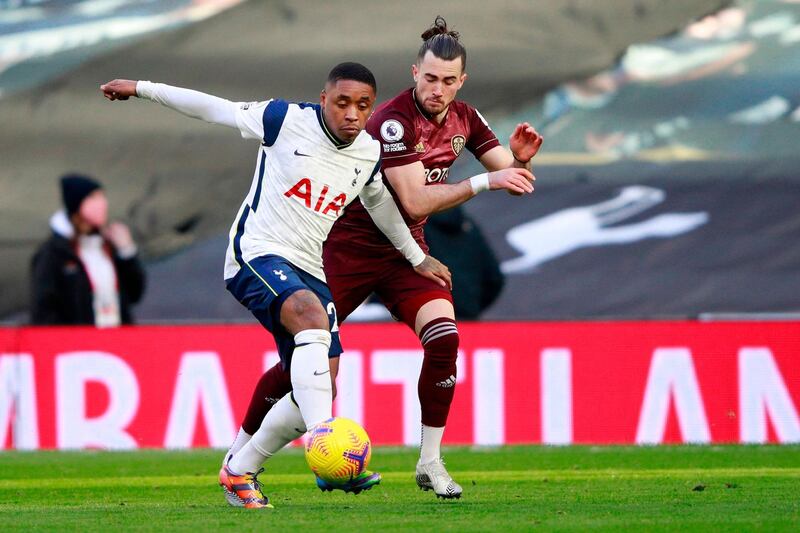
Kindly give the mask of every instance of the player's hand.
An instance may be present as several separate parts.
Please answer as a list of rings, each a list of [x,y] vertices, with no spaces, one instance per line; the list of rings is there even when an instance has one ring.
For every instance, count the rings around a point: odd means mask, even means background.
[[[515,158],[524,163],[530,161],[538,152],[543,142],[543,138],[528,122],[518,124],[510,137],[509,146]]]
[[[115,79],[100,86],[100,89],[105,97],[110,100],[126,100],[132,96],[137,96],[136,88],[137,82],[132,80]]]
[[[452,290],[452,277],[448,267],[433,257],[426,254],[425,260],[413,269],[419,274],[438,283],[438,284],[451,290]]]
[[[533,193],[534,189],[533,184],[535,177],[528,169],[513,167],[492,172],[488,174],[489,178],[490,190],[504,190],[513,195],[520,195]]]

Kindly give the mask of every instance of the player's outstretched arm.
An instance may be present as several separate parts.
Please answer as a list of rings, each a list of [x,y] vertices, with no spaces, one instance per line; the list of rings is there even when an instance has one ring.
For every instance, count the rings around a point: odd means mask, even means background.
[[[126,100],[133,96],[149,99],[193,118],[197,118],[207,122],[237,128],[236,113],[239,104],[215,96],[192,90],[158,83],[120,79],[116,79],[100,86],[100,90],[108,100]]]
[[[460,205],[482,191],[491,190],[505,190],[512,194],[520,195],[533,192],[533,176],[529,170],[520,168],[506,168],[492,172],[481,174],[454,184],[439,184],[435,186],[427,186],[424,167],[420,161],[409,164],[385,169],[385,174],[396,193],[404,209],[413,219],[421,219],[432,214]]]
[[[418,220],[440,211],[462,204],[475,195],[475,194],[467,181],[454,184],[440,184],[436,186],[426,186],[426,173],[422,162],[418,161],[410,164],[387,168],[383,172],[397,195],[399,201],[410,217]]]

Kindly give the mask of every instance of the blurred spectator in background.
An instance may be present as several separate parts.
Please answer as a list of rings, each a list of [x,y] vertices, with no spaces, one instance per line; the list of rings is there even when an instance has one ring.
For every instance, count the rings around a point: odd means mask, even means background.
[[[137,256],[137,248],[126,225],[116,222],[108,224],[108,202],[100,183],[88,177],[79,175],[65,175],[60,182],[64,206],[50,218],[51,237],[40,246],[32,260],[31,323],[41,325],[94,325],[98,327],[112,327],[132,323],[131,305],[139,301],[144,293],[145,275]]]
[[[425,239],[430,249],[430,253],[438,258],[450,268],[453,278],[453,295],[456,319],[475,319],[497,299],[504,285],[504,276],[500,271],[498,261],[481,231],[469,216],[459,207],[431,215],[425,227]]]

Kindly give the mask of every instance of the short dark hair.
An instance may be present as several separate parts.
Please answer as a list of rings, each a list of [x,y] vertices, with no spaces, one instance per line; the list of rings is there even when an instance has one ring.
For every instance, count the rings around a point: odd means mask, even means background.
[[[417,62],[420,63],[429,50],[438,58],[450,61],[460,57],[462,61],[462,71],[466,66],[466,49],[459,41],[460,34],[455,31],[448,30],[447,23],[443,17],[437,16],[432,26],[420,35],[424,41],[418,52]]]
[[[359,63],[353,62],[344,62],[333,67],[328,76],[327,82],[331,83],[335,83],[340,80],[351,80],[361,82],[371,86],[373,90],[377,93],[377,87],[374,75],[367,67]]]

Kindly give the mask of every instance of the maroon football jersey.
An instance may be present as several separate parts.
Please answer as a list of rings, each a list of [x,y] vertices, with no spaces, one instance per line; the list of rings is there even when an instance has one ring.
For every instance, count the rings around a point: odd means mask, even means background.
[[[379,106],[368,121],[366,130],[382,144],[382,169],[405,165],[421,161],[425,169],[426,185],[433,186],[444,183],[447,179],[449,168],[466,147],[477,159],[490,149],[500,145],[495,135],[475,108],[463,102],[455,101],[451,104],[443,122],[439,125],[418,106],[412,88]],[[397,253],[391,243],[375,225],[360,201],[354,201],[346,209],[344,214],[334,225],[328,237],[327,243],[343,242],[364,247],[380,253]],[[389,182],[384,179],[414,237],[427,254],[428,249],[424,241],[423,227],[428,218],[414,220],[405,212]]]

